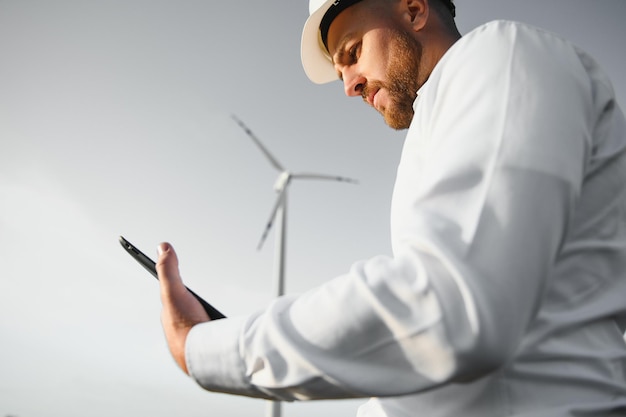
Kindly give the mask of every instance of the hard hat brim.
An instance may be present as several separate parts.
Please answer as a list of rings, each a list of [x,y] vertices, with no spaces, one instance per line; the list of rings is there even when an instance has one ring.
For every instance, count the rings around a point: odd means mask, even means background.
[[[308,78],[313,82],[319,84],[324,84],[338,79],[338,75],[332,64],[331,59],[321,39],[319,27],[324,16],[330,7],[334,4],[336,0],[327,0],[314,12],[309,17],[305,23],[302,34],[301,41],[301,59],[304,70]]]

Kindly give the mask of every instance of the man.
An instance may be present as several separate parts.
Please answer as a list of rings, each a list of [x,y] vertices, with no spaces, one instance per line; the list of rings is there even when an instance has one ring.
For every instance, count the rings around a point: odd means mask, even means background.
[[[280,297],[265,311],[246,317],[211,321],[180,281],[175,253],[169,244],[161,244],[158,268],[162,284],[163,322],[170,348],[179,365],[208,390],[282,400],[374,397],[359,410],[359,416],[498,417],[626,416],[626,346],[622,337],[626,321],[626,125],[608,80],[590,57],[565,41],[544,31],[512,22],[491,22],[460,38],[453,19],[454,7],[446,0],[310,0],[311,15],[303,32],[302,59],[309,78],[319,83],[341,78],[347,95],[360,97],[380,112],[391,127],[409,128],[398,171],[392,205],[392,255],[355,263],[349,272],[299,297]]]

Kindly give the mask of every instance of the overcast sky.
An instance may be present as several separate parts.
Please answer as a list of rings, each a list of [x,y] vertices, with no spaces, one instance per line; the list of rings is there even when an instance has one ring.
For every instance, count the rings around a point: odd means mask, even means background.
[[[389,200],[404,133],[388,129],[376,112],[357,99],[346,98],[339,82],[319,87],[307,81],[299,61],[299,38],[309,8],[305,0],[231,1],[167,0],[54,1],[0,0],[0,393],[0,417],[208,416],[264,416],[265,402],[205,392],[178,370],[168,354],[159,322],[160,306],[157,283],[122,250],[116,239],[122,234],[152,256],[159,241],[171,241],[178,250],[186,283],[228,315],[247,314],[272,300],[273,234],[260,252],[255,249],[275,198],[272,186],[277,174],[229,115],[237,114],[289,169],[357,177],[359,186],[327,182],[293,182],[290,195],[288,227],[287,292],[298,293],[347,271],[353,261],[390,252],[388,232]],[[458,24],[463,33],[494,18],[522,20],[560,33],[593,54],[612,77],[620,103],[626,104],[626,0],[457,0]],[[327,401],[285,405],[283,416],[352,416],[361,401]]]

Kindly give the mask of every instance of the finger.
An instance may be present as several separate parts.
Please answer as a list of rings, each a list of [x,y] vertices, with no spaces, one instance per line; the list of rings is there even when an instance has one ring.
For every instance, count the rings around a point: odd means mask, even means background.
[[[161,298],[164,310],[168,314],[172,314],[184,322],[194,322],[207,321],[209,318],[206,312],[202,306],[185,286],[180,275],[178,259],[175,251],[169,243],[161,243],[157,249],[159,255],[156,265],[157,272],[159,279],[161,291]]]
[[[184,287],[181,276],[180,276],[178,259],[176,253],[173,248],[169,243],[164,242],[159,245],[157,250],[158,254],[158,259],[156,264],[156,268],[162,288],[167,291],[174,290],[179,290]]]

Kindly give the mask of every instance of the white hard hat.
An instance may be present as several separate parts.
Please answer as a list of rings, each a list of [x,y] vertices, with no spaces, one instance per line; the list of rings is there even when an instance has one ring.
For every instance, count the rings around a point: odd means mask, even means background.
[[[305,72],[309,79],[315,83],[320,84],[327,83],[338,79],[338,75],[333,66],[325,44],[325,39],[330,23],[341,11],[361,0],[309,0],[309,11],[310,15],[304,26],[301,41],[301,59]],[[320,25],[324,22],[324,27],[320,32]]]

